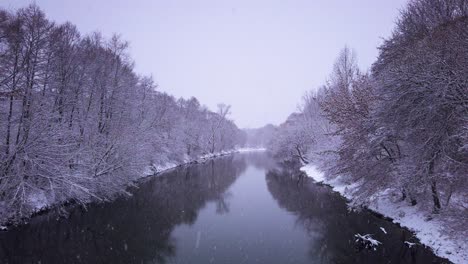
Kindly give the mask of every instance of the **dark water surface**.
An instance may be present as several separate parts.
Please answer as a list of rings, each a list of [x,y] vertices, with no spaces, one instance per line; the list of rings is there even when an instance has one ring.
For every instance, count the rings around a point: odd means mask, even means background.
[[[80,208],[72,209],[68,219],[60,218],[53,212],[33,218],[30,224],[0,233],[0,263],[221,263],[266,263],[270,264],[303,263],[445,263],[430,251],[420,246],[408,248],[403,241],[416,241],[410,233],[385,220],[376,217],[367,212],[356,213],[348,210],[344,199],[327,187],[318,185],[307,179],[302,180],[292,177],[298,171],[283,169],[264,153],[234,155],[174,170],[157,177],[148,178],[132,191],[134,195],[129,198],[122,198],[110,203],[91,205],[86,212]],[[375,251],[357,248],[353,238],[355,233],[370,234],[382,243]],[[388,234],[384,234],[380,228],[384,228]]]

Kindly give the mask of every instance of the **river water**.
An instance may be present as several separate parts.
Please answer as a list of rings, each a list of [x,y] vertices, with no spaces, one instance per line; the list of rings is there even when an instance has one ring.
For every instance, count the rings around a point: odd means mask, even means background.
[[[218,158],[204,163],[179,168],[154,177],[145,178],[137,187],[131,189],[132,196],[119,198],[112,202],[91,205],[85,210],[81,208],[69,209],[66,218],[58,217],[56,211],[34,217],[29,224],[0,233],[0,263],[222,263],[266,263],[270,264],[305,263],[447,263],[422,246],[416,245],[410,248],[403,241],[417,242],[411,233],[386,220],[377,217],[365,211],[359,212],[349,211],[345,200],[325,186],[317,185],[311,179],[297,177],[298,171],[280,166],[265,153],[246,153]],[[353,237],[357,234],[369,234],[382,243],[375,250],[362,248]]]

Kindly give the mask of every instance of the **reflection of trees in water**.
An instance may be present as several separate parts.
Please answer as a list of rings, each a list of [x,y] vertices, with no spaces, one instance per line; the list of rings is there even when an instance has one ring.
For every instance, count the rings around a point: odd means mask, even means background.
[[[86,213],[80,209],[73,209],[68,219],[55,220],[56,215],[52,213],[32,219],[35,223],[0,234],[0,263],[37,263],[40,259],[41,263],[165,263],[168,258],[176,254],[176,244],[171,238],[171,233],[176,226],[183,223],[194,224],[200,209],[210,201],[217,202],[220,214],[229,210],[228,197],[224,192],[246,168],[245,159],[232,156],[209,161],[203,164],[178,169],[168,173],[161,177],[155,177],[147,180],[137,188],[131,198],[121,198],[111,203],[90,205]]]
[[[229,212],[229,202],[227,201],[232,195],[233,194],[227,192],[220,195],[219,199],[217,199],[216,206],[216,212],[219,214],[225,214]]]
[[[281,207],[290,212],[295,214],[297,221],[310,235],[310,247],[309,254],[312,259],[321,263],[443,263],[441,259],[437,258],[428,250],[420,248],[409,249],[404,243],[405,240],[409,241],[413,239],[410,233],[383,219],[378,218],[365,211],[359,213],[349,211],[343,198],[336,193],[331,192],[328,187],[315,184],[310,179],[299,180],[297,177],[298,173],[291,173],[288,169],[284,170],[269,170],[266,175],[267,186],[271,194]],[[368,251],[358,250],[355,246],[353,235],[357,233],[365,234],[370,233],[375,238],[383,243],[376,251]],[[383,227],[388,231],[386,236],[379,228]]]
[[[249,160],[249,165],[251,165],[258,169],[272,169],[277,167],[278,166],[276,161],[270,156],[270,153],[266,152],[252,152],[248,153],[243,153],[242,156]]]

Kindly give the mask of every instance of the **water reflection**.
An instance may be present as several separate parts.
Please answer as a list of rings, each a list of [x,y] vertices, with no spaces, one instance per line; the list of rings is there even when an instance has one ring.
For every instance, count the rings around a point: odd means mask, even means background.
[[[113,202],[89,207],[86,212],[81,209],[73,210],[68,219],[56,219],[55,213],[35,218],[31,224],[0,234],[0,263],[166,263],[167,259],[177,253],[176,244],[171,235],[173,228],[182,223],[190,225],[196,221],[199,210],[209,201],[215,201],[219,209],[219,213],[229,212],[229,195],[224,192],[246,168],[245,160],[241,157],[232,156],[222,158],[202,164],[172,171],[161,177],[152,178],[141,184],[132,197],[119,199]]]
[[[310,179],[293,176],[299,174],[291,174],[290,168],[267,171],[266,178],[268,189],[280,207],[294,214],[297,220],[297,224],[303,227],[310,237],[309,252],[310,259],[320,263],[449,263],[438,258],[430,251],[420,246],[409,248],[403,241],[415,241],[411,233],[383,219],[377,217],[366,211],[358,212],[349,211],[343,198],[336,193],[331,193],[328,187],[315,184]],[[372,234],[374,238],[383,243],[376,251],[361,248],[356,245],[354,237],[355,233]],[[382,232],[381,226],[387,233]]]

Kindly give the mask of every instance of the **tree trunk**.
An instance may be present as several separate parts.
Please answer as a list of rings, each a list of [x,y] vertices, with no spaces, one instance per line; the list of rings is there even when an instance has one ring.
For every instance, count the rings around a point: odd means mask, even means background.
[[[451,197],[453,192],[453,186],[454,185],[450,184],[449,191],[448,195],[446,199],[445,205],[447,208],[450,202]]]
[[[434,206],[434,213],[438,213],[441,208],[441,206],[439,196],[437,190],[436,182],[437,181],[433,180],[431,185],[431,189],[433,198]]]
[[[406,194],[406,190],[404,188],[401,190],[402,198],[401,196],[401,201],[405,201],[407,196]]]
[[[414,196],[411,191],[409,193],[409,197],[411,205],[412,206],[413,206],[417,205],[417,201],[415,197]]]
[[[298,154],[299,155],[297,155],[304,164],[308,164],[310,162],[306,159],[305,159],[301,151],[299,146],[297,146],[295,147]]]
[[[14,98],[12,94],[10,97],[8,116],[7,119],[7,124],[6,143],[6,156],[8,156],[9,155],[10,147],[11,127],[11,123],[13,108],[13,100]]]
[[[436,181],[435,179],[431,179],[432,178],[434,170],[434,159],[432,159],[429,164],[429,169],[428,174],[429,172],[429,178],[431,181],[431,190],[433,199],[434,209],[434,213],[438,213],[441,208],[441,205],[437,189]]]
[[[12,86],[10,98],[8,114],[7,121],[7,125],[6,146],[6,156],[8,156],[10,151],[11,137],[11,121],[13,114],[13,107],[14,97],[16,90],[17,81],[18,63],[18,53],[16,53],[15,56],[13,72],[12,81]]]

